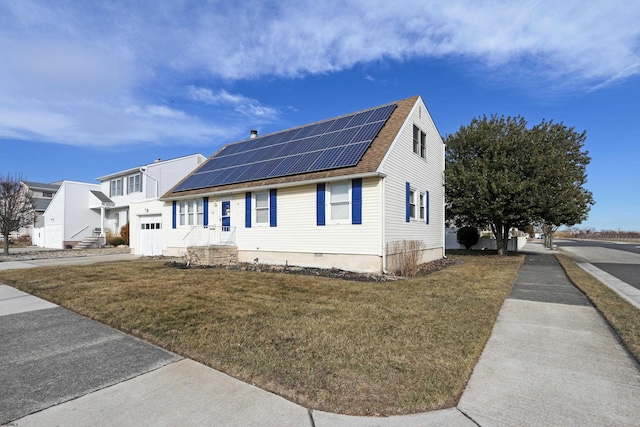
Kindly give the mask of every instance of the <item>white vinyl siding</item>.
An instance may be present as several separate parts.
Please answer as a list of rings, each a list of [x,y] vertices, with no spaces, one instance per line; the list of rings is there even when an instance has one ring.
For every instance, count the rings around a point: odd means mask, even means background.
[[[386,156],[379,171],[387,176],[385,180],[385,242],[408,240],[423,240],[426,249],[443,247],[444,208],[443,199],[444,144],[424,105],[419,101],[408,117]],[[407,201],[406,188],[407,182],[411,186],[413,202],[411,220],[407,223],[406,218]],[[424,132],[425,150],[424,159],[421,153],[422,132]],[[429,208],[430,212],[426,213],[426,194],[428,190],[430,199]],[[429,224],[425,223],[429,215]],[[422,106],[422,114],[418,112]]]
[[[101,189],[99,185],[74,182],[70,181],[64,181],[52,200],[44,215],[44,244],[46,248],[64,249],[64,241],[76,242],[92,235],[94,228],[100,227],[100,209],[89,209],[94,196],[89,192]]]
[[[350,222],[332,223],[328,221],[326,226],[318,227],[316,223],[316,184],[292,187],[278,188],[278,227],[267,227],[237,228],[237,244],[239,250],[261,251],[292,252],[319,254],[361,254],[381,256],[381,225],[380,192],[381,178],[364,178],[362,188],[362,224],[351,224]],[[237,212],[244,212],[245,204],[244,194],[236,198]],[[325,202],[329,204],[329,193]],[[327,190],[331,186],[327,182]]]
[[[201,155],[192,155],[181,158],[153,163],[143,167],[144,172],[134,169],[114,174],[104,178],[101,182],[101,190],[104,194],[109,196],[114,203],[116,208],[127,207],[133,202],[152,199],[161,196],[165,193],[191,172],[207,158]],[[120,188],[115,195],[112,189],[112,185]],[[111,184],[115,181],[120,181],[120,184]]]

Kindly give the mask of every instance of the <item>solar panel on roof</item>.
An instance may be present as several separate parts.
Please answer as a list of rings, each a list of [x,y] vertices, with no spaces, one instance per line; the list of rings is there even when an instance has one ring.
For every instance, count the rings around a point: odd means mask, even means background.
[[[288,130],[227,145],[196,172],[179,185],[174,191],[178,192],[257,180],[352,166],[358,163],[397,105],[389,104],[368,110]]]

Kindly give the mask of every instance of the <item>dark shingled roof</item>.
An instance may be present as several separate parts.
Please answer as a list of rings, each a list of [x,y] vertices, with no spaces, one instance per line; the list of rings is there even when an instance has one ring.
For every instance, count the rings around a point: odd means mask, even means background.
[[[31,203],[35,211],[40,211],[44,212],[50,203],[52,199],[44,198],[32,198]]]
[[[108,197],[103,193],[101,191],[91,190],[91,192],[100,202],[105,203],[114,204],[114,202]]]
[[[34,190],[34,189],[42,191],[50,191],[54,192],[58,190],[60,186],[60,184],[50,184],[42,183],[27,181],[23,181],[24,184],[31,189]]]

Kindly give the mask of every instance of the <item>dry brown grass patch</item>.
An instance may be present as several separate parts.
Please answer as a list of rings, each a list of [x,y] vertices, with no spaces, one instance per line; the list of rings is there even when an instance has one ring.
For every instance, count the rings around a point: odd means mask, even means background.
[[[392,282],[366,283],[319,277],[207,269],[175,269],[158,260],[0,272],[1,281],[133,334],[283,396],[310,408],[350,414],[405,414],[450,407],[456,404],[490,334],[499,310],[510,289],[523,257],[461,257],[462,263],[426,276]]]

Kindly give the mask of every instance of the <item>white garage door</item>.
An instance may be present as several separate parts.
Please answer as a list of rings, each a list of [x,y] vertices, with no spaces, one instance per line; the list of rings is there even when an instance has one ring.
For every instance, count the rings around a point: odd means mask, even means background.
[[[47,248],[59,249],[63,249],[63,226],[60,224],[54,224],[46,225],[45,223],[44,232],[44,247]]]
[[[140,217],[140,255],[150,256],[162,254],[162,226],[161,215],[153,215],[149,216]]]

